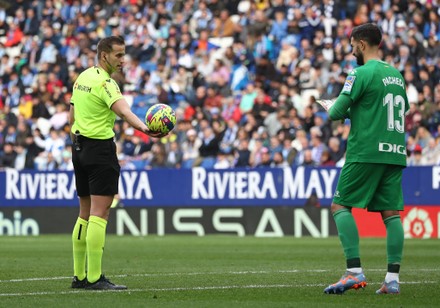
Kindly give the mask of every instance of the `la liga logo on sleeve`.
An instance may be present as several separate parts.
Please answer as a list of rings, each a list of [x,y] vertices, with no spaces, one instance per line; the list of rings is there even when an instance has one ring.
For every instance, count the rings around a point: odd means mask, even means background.
[[[356,78],[356,76],[350,75],[348,76],[347,77],[342,91],[345,92],[351,93],[352,88],[355,80]]]

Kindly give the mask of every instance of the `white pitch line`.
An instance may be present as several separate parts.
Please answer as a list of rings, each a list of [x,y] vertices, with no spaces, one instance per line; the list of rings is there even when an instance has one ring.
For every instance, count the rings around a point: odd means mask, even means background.
[[[240,271],[218,272],[181,272],[159,273],[131,274],[111,275],[111,277],[119,278],[130,277],[156,277],[179,276],[187,276],[210,275],[236,275],[259,274],[286,273],[311,272],[326,272],[330,270],[322,270],[318,269],[316,270],[291,270],[269,271]],[[30,278],[16,279],[4,280],[0,280],[0,283],[11,282],[22,282],[33,281],[54,280],[58,280],[71,279],[72,277],[61,277],[50,277]]]
[[[318,269],[302,270],[294,269],[292,270],[283,270],[267,271],[263,270],[259,271],[237,271],[215,272],[181,272],[159,273],[131,274],[112,275],[108,277],[120,278],[131,277],[158,277],[181,276],[187,276],[210,275],[240,275],[263,274],[270,274],[277,273],[281,274],[300,273],[314,273],[329,272],[333,270],[322,269]],[[18,279],[0,280],[0,283],[23,282],[36,281],[59,280],[71,279],[71,276],[60,276],[58,277],[44,277],[26,278]],[[405,272],[435,272],[440,271],[440,269],[409,269]],[[368,269],[364,272],[385,272],[385,269]]]
[[[0,293],[0,297],[34,296],[55,295],[64,295],[75,294],[83,292],[105,293],[112,292],[122,292],[126,293],[135,292],[168,292],[172,291],[176,292],[181,291],[204,291],[217,290],[240,289],[258,289],[281,288],[315,287],[322,287],[327,285],[325,284],[277,284],[273,285],[247,285],[211,286],[189,287],[158,288],[135,289],[119,290],[96,291],[82,290],[77,290],[54,292],[56,291],[48,292],[42,292],[4,293]],[[439,283],[436,281],[411,281],[407,282],[401,282],[401,284],[432,284]],[[380,285],[381,281],[376,283],[368,283],[371,285]]]

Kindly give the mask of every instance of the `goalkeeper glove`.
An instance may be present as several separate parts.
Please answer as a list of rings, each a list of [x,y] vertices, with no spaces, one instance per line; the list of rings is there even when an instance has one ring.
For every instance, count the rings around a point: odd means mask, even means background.
[[[327,100],[322,99],[315,101],[320,105],[327,111],[329,111],[331,107],[335,104],[336,98],[335,99]]]

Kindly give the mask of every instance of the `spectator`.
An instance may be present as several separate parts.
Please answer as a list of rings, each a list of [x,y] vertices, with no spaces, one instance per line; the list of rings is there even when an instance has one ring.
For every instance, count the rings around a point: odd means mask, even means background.
[[[194,40],[191,44],[191,46],[190,50],[192,51],[191,54],[204,55],[208,56],[205,58],[209,60],[208,54],[214,49],[218,48],[218,46],[214,44],[209,41],[209,33],[208,29],[202,29],[199,34],[198,40]]]
[[[16,132],[15,144],[24,146],[26,144],[26,140],[27,136],[31,133],[30,128],[27,121],[22,117],[20,117],[17,125]]]
[[[148,168],[162,168],[166,167],[166,162],[167,164],[166,157],[165,147],[161,142],[157,142],[152,145],[151,151],[151,155],[149,158],[148,164]]]
[[[199,156],[199,149],[202,143],[201,139],[199,138],[198,138],[196,130],[192,129],[191,129],[186,132],[187,140],[183,142],[181,147],[182,149],[182,168],[191,168]]]
[[[235,119],[229,119],[227,122],[227,126],[224,132],[222,139],[220,143],[220,150],[226,153],[230,153],[233,149],[233,144],[236,139],[239,127],[235,121],[233,120]]]
[[[14,168],[15,166],[15,162],[17,155],[16,151],[14,149],[14,143],[10,142],[6,142],[3,147],[2,155],[0,155],[0,168],[5,168],[9,167],[10,168]]]
[[[229,154],[229,152],[226,152],[222,150],[220,150],[217,155],[216,161],[215,162],[213,166],[214,169],[228,169],[232,167],[233,167],[233,163]]]
[[[254,101],[257,96],[257,91],[254,84],[252,82],[247,85],[245,90],[243,92],[239,107],[242,114],[245,114],[252,110],[254,103]]]
[[[48,38],[44,40],[43,49],[42,47],[41,52],[38,64],[41,65],[44,63],[55,64],[58,53],[58,50],[57,50],[55,45],[51,42],[52,41]]]
[[[314,126],[311,130],[311,142],[310,140],[311,147],[311,151],[312,159],[315,165],[319,165],[322,161],[321,157],[323,152],[328,150],[327,149],[326,145],[322,142],[322,133],[319,128],[315,127]]]
[[[331,137],[329,140],[328,144],[329,144],[328,150],[329,158],[332,161],[336,163],[337,162],[343,157],[345,151],[346,150],[341,147],[340,141],[339,139],[335,137]]]
[[[182,151],[180,150],[179,145],[176,141],[172,141],[169,146],[169,150],[167,151],[166,166],[170,168],[180,168],[181,166],[183,155]]]
[[[213,130],[210,126],[203,128],[203,134],[202,143],[199,149],[199,159],[196,163],[196,166],[200,166],[208,168],[212,167],[215,162],[215,158],[219,151],[219,141],[215,135]]]
[[[35,165],[34,160],[35,162],[36,157],[38,157],[40,153],[44,151],[44,141],[42,138],[38,129],[35,129],[33,133],[35,137],[32,135],[28,135],[25,140],[26,156],[24,169],[34,169]]]
[[[4,42],[4,46],[7,47],[13,47],[18,45],[21,41],[24,35],[18,25],[11,21],[8,25],[9,28],[6,33],[6,41]]]
[[[19,105],[18,106],[18,111],[20,115],[24,117],[24,119],[29,120],[31,119],[33,110],[33,106],[31,97],[28,95],[24,96],[21,96]]]
[[[132,148],[129,155],[138,160],[143,160],[146,156],[145,154],[150,150],[151,150],[152,145],[143,141],[140,135],[135,132],[132,136],[131,139],[131,144]]]
[[[214,37],[223,38],[228,37],[232,37],[235,31],[235,26],[233,22],[230,17],[229,11],[225,9],[224,9],[220,11],[219,16],[214,18],[213,27],[211,34]]]
[[[336,165],[336,162],[332,159],[328,150],[324,150],[322,153],[320,161],[319,166],[326,167],[332,167]]]
[[[6,132],[3,137],[3,141],[6,143],[15,144],[17,139],[17,129],[15,125],[8,125],[6,129]]]
[[[203,102],[203,107],[208,111],[212,111],[215,107],[217,112],[222,106],[222,97],[219,95],[215,86],[211,85],[212,86],[209,86],[206,92],[206,97],[204,101]]]
[[[440,158],[440,145],[435,142],[437,141],[433,138],[429,138],[427,145],[423,148],[422,149],[422,156],[421,163],[424,165],[433,166],[431,165],[436,165]]]
[[[41,118],[48,119],[52,116],[50,114],[48,110],[48,109],[42,100],[37,95],[33,95],[32,98],[32,119],[34,119],[36,120]]]
[[[63,152],[65,146],[65,142],[60,136],[58,131],[54,128],[50,128],[49,135],[45,140],[45,151],[46,153],[45,158],[47,158],[47,168],[56,168],[57,164],[61,163],[62,157],[62,150]],[[53,163],[51,162],[54,161]]]
[[[242,55],[238,57],[240,58],[235,59],[235,63],[232,67],[231,78],[230,90],[231,89],[233,93],[236,92],[243,90],[250,81],[250,75],[249,70],[245,64],[243,63],[247,60],[244,59],[245,55]]]
[[[414,149],[413,153],[411,154],[407,160],[407,165],[410,166],[421,166],[423,165],[422,156],[422,148],[421,146],[417,144]]]
[[[213,86],[219,86],[220,80],[221,80],[227,83],[230,81],[230,69],[226,66],[224,61],[223,60],[218,58],[214,62],[213,73],[212,71],[211,75],[206,78],[207,83]]]
[[[29,66],[26,65],[21,68],[20,82],[25,89],[25,92],[30,92],[31,90],[31,88],[34,82],[34,75],[30,69]]]
[[[252,109],[252,113],[256,121],[258,126],[261,126],[268,115],[274,111],[274,107],[273,106],[271,97],[265,93],[263,89],[258,89],[257,91],[257,95],[254,101]]]
[[[313,154],[311,150],[309,149],[305,149],[304,152],[303,160],[301,164],[301,166],[305,166],[312,167],[317,166],[317,164],[315,160],[313,158]]]
[[[275,13],[275,18],[273,22],[272,23],[269,35],[274,41],[279,43],[280,42],[287,36],[288,24],[287,18],[286,20],[285,17],[285,13],[282,11],[277,10]]]
[[[273,162],[271,158],[271,154],[269,149],[267,147],[263,147],[260,151],[261,158],[259,162],[259,163],[256,164],[256,167],[268,167],[272,166]]]
[[[426,127],[422,126],[421,126],[417,128],[416,137],[416,141],[422,148],[422,149],[426,147],[427,146],[429,141],[432,137],[431,133],[429,131]]]
[[[246,138],[240,140],[238,146],[235,151],[235,167],[249,167],[250,165],[250,161],[251,153],[249,150],[249,140]]]
[[[32,8],[28,8],[26,11],[26,17],[24,21],[23,20],[22,29],[24,34],[34,36],[32,35],[37,35],[40,23],[37,16],[35,14],[35,10]]]
[[[71,171],[75,169],[73,169],[72,156],[71,150],[65,149],[62,153],[62,160],[58,167],[59,170],[67,171]]]
[[[256,132],[257,136],[256,138],[252,138],[253,144],[253,145],[248,146],[251,151],[249,161],[251,167],[254,167],[259,166],[262,160],[262,155],[265,150],[262,149],[265,148],[263,144],[263,140],[259,137],[257,133]],[[266,148],[267,150],[268,152],[268,148]],[[270,159],[270,154],[269,157]]]
[[[51,117],[49,120],[50,125],[56,130],[59,130],[67,124],[69,123],[69,112],[65,109],[67,108],[65,104],[61,103],[55,106],[55,112]]]

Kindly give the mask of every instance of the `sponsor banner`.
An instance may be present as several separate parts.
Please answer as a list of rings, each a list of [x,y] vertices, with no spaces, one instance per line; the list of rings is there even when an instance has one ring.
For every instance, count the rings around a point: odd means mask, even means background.
[[[273,237],[293,236],[298,237],[308,236],[322,238],[338,234],[329,208],[322,208],[308,207],[304,208],[286,207],[237,207],[233,208],[211,207],[202,207],[184,208],[166,207],[162,208],[154,207],[142,208],[133,207],[111,209],[107,232],[111,234],[140,236],[178,234],[191,234],[199,236],[210,234],[226,234],[238,236]],[[5,207],[0,209],[0,235],[12,235],[19,236],[58,233],[71,233],[78,214],[78,209],[71,207],[49,207],[41,208],[26,207],[18,209],[13,207]]]
[[[299,168],[238,169],[224,170],[209,170],[201,168],[194,168],[190,170],[164,169],[123,171],[120,178],[119,189],[120,198],[126,207],[167,207],[226,206],[230,207],[253,206],[304,206],[313,194],[322,206],[330,206],[340,172],[340,168]],[[25,207],[32,206],[78,206],[73,172],[52,172],[18,171],[11,168],[0,172],[0,207],[9,206]],[[440,166],[432,167],[410,167],[405,169],[403,180],[404,200],[407,205],[427,204],[440,205]]]
[[[440,238],[440,206],[405,206],[405,208],[401,215],[405,236],[405,238]],[[358,226],[360,237],[386,237],[386,230],[380,214],[359,209],[353,209],[353,214]]]

